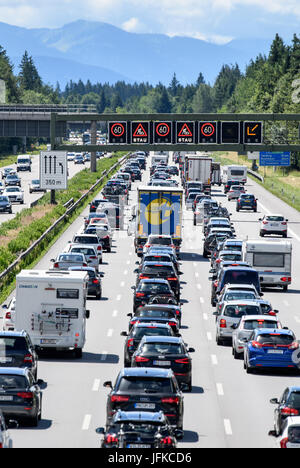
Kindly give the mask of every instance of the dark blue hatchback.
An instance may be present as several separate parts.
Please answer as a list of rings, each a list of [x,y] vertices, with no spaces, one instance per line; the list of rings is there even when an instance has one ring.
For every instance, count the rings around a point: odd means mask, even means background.
[[[241,210],[252,210],[255,212],[257,212],[257,200],[254,195],[248,194],[241,194],[239,198],[237,199],[236,210],[237,212]]]

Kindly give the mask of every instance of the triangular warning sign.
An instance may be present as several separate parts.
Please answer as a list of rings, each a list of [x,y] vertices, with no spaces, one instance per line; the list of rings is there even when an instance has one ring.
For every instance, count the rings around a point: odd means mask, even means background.
[[[186,123],[182,126],[182,127],[178,135],[180,137],[193,137],[193,134],[192,134],[190,129]]]
[[[133,137],[148,137],[148,136],[147,132],[144,127],[140,122],[139,124],[135,131],[133,135]]]

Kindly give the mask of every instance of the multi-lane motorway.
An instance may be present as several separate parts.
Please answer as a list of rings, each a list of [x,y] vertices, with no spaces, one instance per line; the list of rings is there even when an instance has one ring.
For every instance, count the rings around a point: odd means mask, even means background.
[[[241,361],[233,359],[230,346],[217,346],[215,339],[215,319],[210,302],[209,260],[202,258],[202,228],[193,226],[191,211],[185,211],[181,255],[183,316],[181,333],[188,345],[194,347],[196,351],[193,355],[193,392],[185,393],[184,440],[178,444],[178,448],[205,447],[233,448],[240,447],[275,447],[275,441],[267,435],[273,424],[273,408],[269,401],[273,397],[279,397],[286,386],[300,383],[300,375],[276,372],[247,375]],[[127,231],[115,232],[112,252],[105,254],[101,269],[104,273],[102,300],[88,300],[88,308],[92,313],[87,325],[87,339],[82,360],[75,360],[67,354],[42,358],[39,363],[39,378],[44,379],[42,419],[36,429],[22,428],[10,430],[15,447],[37,448],[44,447],[78,447],[87,448],[99,447],[99,438],[94,429],[105,424],[107,390],[103,386],[104,381],[114,381],[123,364],[123,350],[124,338],[119,334],[128,328],[128,313],[132,311],[132,293],[131,286],[135,284],[135,263],[138,259],[134,253],[133,237],[128,236]],[[249,179],[246,191],[256,194],[258,201],[258,213],[236,212],[234,202],[228,203],[221,188],[216,188],[213,194],[217,200],[230,207],[238,238],[258,238],[259,226],[258,219],[262,213],[281,212],[289,219],[289,237],[293,243],[293,282],[287,293],[275,289],[266,291],[265,296],[279,312],[282,324],[291,328],[300,339],[300,313],[299,309],[300,271],[297,260],[300,255],[300,214]],[[37,265],[37,270],[50,268],[50,260],[62,251],[73,235],[82,227],[85,211],[62,236]],[[138,183],[133,183],[129,205],[135,204]],[[149,170],[143,174],[143,182],[149,180]]]

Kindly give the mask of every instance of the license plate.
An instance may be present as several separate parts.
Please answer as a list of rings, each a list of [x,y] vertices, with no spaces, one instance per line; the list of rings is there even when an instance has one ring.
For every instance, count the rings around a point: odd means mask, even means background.
[[[270,226],[273,227],[277,227],[280,226],[276,223],[271,223]]]
[[[171,362],[169,361],[153,361],[153,365],[162,366],[170,366],[171,364]]]
[[[0,401],[11,401],[13,400],[13,396],[0,396]]]
[[[0,357],[0,363],[3,363],[12,362],[13,358],[12,360],[12,357]]]
[[[268,350],[268,354],[278,354],[282,355],[283,354],[283,350]]]
[[[151,445],[149,444],[129,444],[128,443],[127,448],[151,448]]]
[[[56,340],[54,339],[41,339],[40,342],[40,344],[56,344]]]
[[[155,404],[151,403],[137,403],[134,405],[136,409],[155,409]]]

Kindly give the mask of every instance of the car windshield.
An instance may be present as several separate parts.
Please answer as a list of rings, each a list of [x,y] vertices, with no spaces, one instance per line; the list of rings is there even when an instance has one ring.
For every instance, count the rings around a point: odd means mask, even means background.
[[[170,332],[168,328],[156,327],[158,326],[152,325],[154,326],[144,327],[136,327],[133,332],[131,336],[136,339],[142,339],[144,335],[145,336],[170,336]]]
[[[38,180],[32,180],[32,184],[35,185],[39,185],[40,181]]]
[[[288,428],[288,440],[290,443],[299,444],[300,444],[300,425],[298,426],[292,426]]]
[[[269,334],[264,334],[258,335],[257,340],[258,343],[265,345],[279,345],[288,346],[292,344],[294,340],[294,337],[290,335],[281,334],[277,333],[267,333]]]
[[[97,238],[98,237],[91,237],[81,236],[77,236],[74,238],[74,242],[76,243],[85,244],[98,244],[99,242]]]
[[[71,249],[71,253],[82,253],[82,254],[91,256],[95,255],[95,253],[93,249],[89,248],[80,247],[80,248],[75,247]]]
[[[235,318],[240,318],[245,315],[260,315],[261,313],[260,309],[258,306],[252,305],[229,305],[225,307],[224,313],[223,315],[228,317]]]
[[[231,250],[242,251],[242,245],[240,244],[237,245],[229,243],[226,243],[223,247],[224,250]]]
[[[170,238],[158,237],[157,237],[150,238],[149,243],[149,244],[154,245],[170,245],[172,244],[172,240]]]
[[[0,388],[5,389],[3,390],[10,389],[22,389],[27,388],[27,380],[24,376],[14,375],[6,374],[8,375],[1,375],[0,373]]]
[[[167,378],[162,378],[151,376],[152,377],[136,376],[124,376],[121,380],[118,391],[122,392],[145,393],[157,393],[168,394],[173,393],[173,388],[172,384],[171,379]]]
[[[168,266],[162,265],[156,264],[158,265],[153,265],[149,266],[145,265],[143,268],[142,273],[149,274],[160,275],[158,274],[165,276],[171,275],[173,276],[175,275],[174,270],[172,266]]]
[[[284,221],[284,217],[282,216],[266,216],[266,220],[270,222],[280,222]]]
[[[170,291],[168,284],[154,283],[143,283],[138,287],[138,291],[143,292],[157,294],[165,293],[169,293]]]
[[[223,254],[220,258],[225,261],[237,261],[241,260],[241,254]]]
[[[231,284],[235,283],[240,284],[256,284],[259,282],[258,275],[256,272],[252,271],[226,271],[225,274],[226,283]]]
[[[266,320],[262,318],[261,320],[256,320],[258,319],[252,320],[246,320],[244,323],[243,329],[246,330],[254,330],[258,328],[269,328],[269,329],[273,327],[277,328],[278,325],[277,322],[272,321],[270,320]]]
[[[167,255],[168,256],[160,255],[147,255],[146,257],[145,255],[144,261],[154,262],[158,261],[163,262],[170,262],[171,260],[171,256]]]
[[[17,187],[10,187],[12,188],[8,188],[7,187],[6,192],[10,193],[15,192],[20,192],[21,190]]]
[[[184,354],[184,351],[181,345],[182,344],[174,343],[166,343],[159,342],[155,343],[145,343],[142,348],[141,353],[144,355],[174,355],[172,354],[179,355]]]
[[[250,292],[244,292],[240,291],[242,292],[230,292],[225,294],[224,297],[224,301],[247,300],[252,300],[256,298],[255,294]]]
[[[254,196],[252,195],[243,195],[242,194],[241,199],[246,200],[254,200]]]
[[[3,352],[16,351],[26,351],[28,348],[25,337],[0,337],[0,355],[3,355]]]
[[[0,196],[0,202],[3,202],[8,203],[9,201],[10,200],[6,197],[2,196],[1,198]]]
[[[121,425],[122,427],[123,432],[136,432],[139,434],[146,434],[148,435],[156,433],[159,429],[161,426],[162,430],[164,426],[159,422],[155,423],[156,422],[128,422],[126,421],[125,423],[121,422],[115,423],[111,429],[115,432],[119,432],[120,430]]]
[[[59,261],[66,262],[82,262],[84,260],[82,255],[70,254],[64,254],[59,256]]]
[[[288,399],[288,404],[293,408],[300,408],[300,392],[298,391],[293,391],[290,395]]]
[[[140,317],[153,318],[172,318],[173,316],[173,314],[169,311],[163,310],[141,310],[136,312],[136,315]]]

